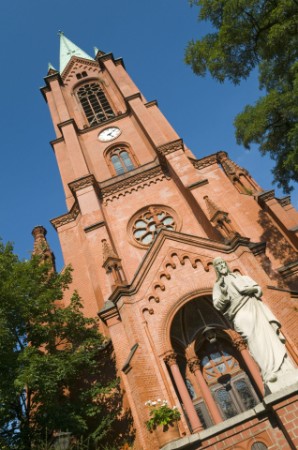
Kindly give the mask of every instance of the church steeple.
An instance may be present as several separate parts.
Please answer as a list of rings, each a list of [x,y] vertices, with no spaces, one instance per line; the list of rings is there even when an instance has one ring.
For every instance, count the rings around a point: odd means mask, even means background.
[[[126,392],[125,403],[130,405],[136,431],[135,450],[156,450],[162,447],[160,431],[149,432],[145,426],[150,413],[144,406],[145,401],[163,395],[171,405],[177,404],[182,418],[177,428],[170,430],[169,439],[184,439],[177,446],[205,448],[230,434],[228,447],[233,449],[241,442],[242,448],[255,449],[253,432],[263,436],[262,426],[267,438],[257,448],[269,448],[270,443],[282,438],[282,430],[270,425],[270,407],[281,414],[278,423],[283,424],[284,412],[292,400],[288,391],[280,407],[281,394],[261,404],[262,410],[254,407],[260,401],[254,387],[262,391],[262,379],[243,342],[222,313],[212,306],[212,287],[216,277],[209,267],[218,255],[228,262],[233,272],[247,273],[266,288],[266,309],[279,310],[279,315],[286,335],[293,336],[292,342],[298,342],[294,321],[298,261],[294,248],[298,226],[293,211],[287,200],[275,200],[273,191],[263,193],[245,169],[232,162],[224,151],[197,159],[192,155],[159,109],[156,101],[147,101],[127,73],[122,59],[96,49],[94,59],[88,55],[60,33],[60,75],[51,65],[42,91],[50,110],[57,138],[51,141],[60,171],[67,207],[66,212],[51,221],[59,235],[65,264],[73,266],[73,280],[71,288],[64,296],[65,306],[70,303],[72,290],[77,289],[81,296],[86,317],[100,316],[99,330],[112,341],[119,376]],[[34,232],[34,252],[46,259],[51,257],[43,227],[35,227]],[[231,428],[231,422],[218,424],[233,417],[233,422],[250,431],[242,435]],[[258,411],[262,411],[262,420],[258,422]],[[207,434],[199,433],[203,428],[208,428]],[[247,416],[241,414],[249,408]]]
[[[71,41],[67,38],[65,36],[63,32],[59,30],[60,42],[60,68],[59,66],[60,73],[62,73],[72,56],[76,56],[81,57],[85,59],[94,60],[94,59],[81,49],[77,46]]]

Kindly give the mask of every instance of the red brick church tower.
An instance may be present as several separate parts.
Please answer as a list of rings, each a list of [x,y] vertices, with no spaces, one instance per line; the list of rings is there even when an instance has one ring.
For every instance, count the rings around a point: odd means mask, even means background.
[[[293,449],[298,447],[298,417],[297,384],[291,384],[273,393],[264,386],[259,368],[247,348],[247,343],[235,330],[225,315],[213,307],[212,292],[216,277],[212,262],[215,257],[224,258],[233,274],[249,276],[263,289],[262,301],[280,321],[289,359],[297,365],[298,334],[297,330],[298,262],[297,258],[298,214],[291,205],[289,197],[276,199],[273,191],[263,191],[247,171],[236,164],[223,151],[197,159],[185,145],[160,111],[156,101],[147,101],[126,72],[122,59],[115,59],[113,54],[98,51],[94,59],[61,34],[60,69],[49,68],[42,91],[50,110],[56,134],[52,144],[60,171],[66,199],[67,212],[51,221],[59,235],[65,263],[74,266],[73,285],[83,298],[86,315],[95,316],[99,314],[103,333],[111,338],[126,400],[131,410],[136,431],[135,449],[154,450],[164,446],[168,449],[235,449],[244,450]],[[144,402],[165,399],[170,406],[177,405],[182,419],[166,433],[159,427],[150,434],[144,425],[150,413]]]

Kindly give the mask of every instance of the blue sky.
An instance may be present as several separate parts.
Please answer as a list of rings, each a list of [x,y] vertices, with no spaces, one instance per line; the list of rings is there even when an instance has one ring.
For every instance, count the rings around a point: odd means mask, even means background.
[[[233,118],[246,104],[254,102],[259,96],[256,73],[247,81],[236,87],[228,83],[218,84],[209,77],[197,78],[183,61],[184,50],[188,41],[206,33],[209,24],[197,24],[197,8],[191,8],[186,0],[84,0],[52,0],[48,2],[44,0],[2,0],[0,7],[0,27],[2,68],[0,75],[2,88],[0,105],[1,113],[0,129],[2,137],[0,146],[2,169],[0,184],[1,205],[0,234],[3,240],[14,242],[16,251],[21,258],[28,258],[33,245],[32,230],[35,225],[43,224],[48,230],[48,240],[56,255],[58,270],[63,266],[58,237],[48,220],[66,212],[64,196],[54,154],[48,142],[55,137],[47,106],[39,90],[47,73],[47,65],[50,61],[55,68],[59,69],[59,45],[58,30],[63,30],[67,37],[93,57],[93,46],[123,58],[127,70],[148,101],[157,99],[160,109],[198,158],[222,150],[227,151],[232,159],[242,166],[246,167],[265,190],[272,189],[271,160],[261,157],[256,148],[249,152],[238,146],[234,138]],[[292,203],[298,208],[297,186],[292,196]],[[276,195],[282,197],[283,193],[276,189]]]

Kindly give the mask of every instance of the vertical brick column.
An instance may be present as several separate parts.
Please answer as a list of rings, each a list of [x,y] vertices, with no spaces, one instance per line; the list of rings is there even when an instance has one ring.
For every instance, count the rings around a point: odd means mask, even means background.
[[[197,414],[186,386],[177,363],[177,355],[173,352],[166,356],[165,361],[170,368],[173,378],[182,401],[187,415],[193,432],[199,432],[203,430],[203,427]]]
[[[200,362],[198,358],[193,357],[188,360],[188,364],[191,371],[195,376],[198,382],[202,395],[207,406],[209,410],[213,420],[215,424],[222,423],[223,419],[215,402],[208,386],[201,372],[200,367]]]
[[[239,336],[238,336],[233,339],[233,345],[240,353],[243,359],[245,364],[253,379],[258,390],[258,392],[261,396],[262,398],[264,395],[264,386],[260,372],[256,363],[251,356],[247,348],[247,346],[244,340]]]

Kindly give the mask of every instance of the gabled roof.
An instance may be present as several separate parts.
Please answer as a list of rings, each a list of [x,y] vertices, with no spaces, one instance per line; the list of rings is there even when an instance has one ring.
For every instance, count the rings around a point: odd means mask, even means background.
[[[109,298],[111,302],[110,304],[116,304],[122,295],[129,295],[138,291],[147,274],[154,263],[161,253],[161,249],[166,243],[171,244],[171,251],[177,248],[177,244],[184,244],[188,245],[191,252],[196,256],[195,254],[198,249],[204,249],[206,256],[209,252],[210,256],[203,257],[205,267],[212,263],[212,259],[217,255],[233,253],[238,247],[243,246],[250,249],[254,247],[257,244],[251,243],[249,238],[238,236],[233,236],[230,241],[225,243],[220,241],[216,241],[208,238],[191,235],[171,230],[161,229],[155,240],[144,256],[130,284],[126,286],[120,286],[115,289]]]
[[[64,33],[60,31],[59,33],[60,37],[60,65],[59,70],[61,74],[65,68],[70,60],[72,56],[75,56],[94,61],[94,59],[81,49],[75,45],[72,41],[65,37]]]

